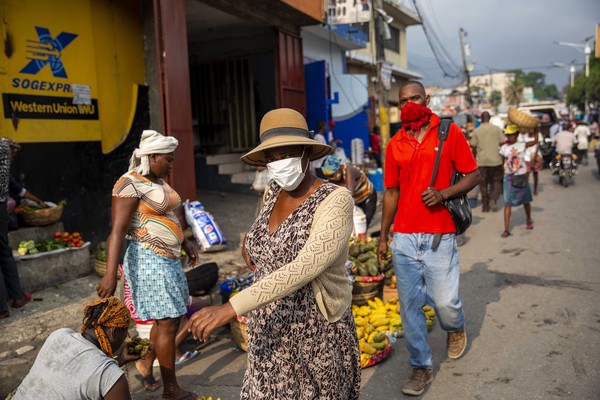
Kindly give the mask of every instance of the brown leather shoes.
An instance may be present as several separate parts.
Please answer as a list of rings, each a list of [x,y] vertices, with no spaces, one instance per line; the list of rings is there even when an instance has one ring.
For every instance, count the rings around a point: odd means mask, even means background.
[[[447,353],[449,358],[454,359],[458,359],[463,355],[466,348],[467,342],[467,337],[464,325],[456,332],[449,332],[447,338]]]
[[[26,305],[32,298],[32,296],[30,292],[23,292],[25,293],[25,297],[22,299],[13,301],[12,306],[14,308],[20,308]]]
[[[424,368],[413,368],[411,375],[402,388],[402,392],[407,395],[417,396],[422,394],[425,388],[433,379],[433,374],[432,369]]]

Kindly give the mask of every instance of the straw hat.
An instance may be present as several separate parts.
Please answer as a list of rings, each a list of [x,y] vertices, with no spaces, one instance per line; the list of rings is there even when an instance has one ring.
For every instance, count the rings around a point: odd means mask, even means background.
[[[266,166],[264,150],[285,146],[296,145],[310,146],[312,149],[310,156],[311,161],[321,158],[328,154],[332,149],[331,147],[312,139],[313,132],[308,130],[306,121],[300,113],[294,110],[287,108],[281,108],[267,112],[261,121],[260,128],[260,144],[248,153],[241,157],[241,161],[252,166]]]

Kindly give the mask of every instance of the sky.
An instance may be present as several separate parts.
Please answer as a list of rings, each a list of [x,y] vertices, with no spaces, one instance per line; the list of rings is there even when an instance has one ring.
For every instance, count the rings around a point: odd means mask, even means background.
[[[467,32],[466,43],[470,45],[471,55],[467,59],[476,61],[472,74],[489,73],[490,68],[500,70],[521,69],[525,72],[537,71],[546,74],[546,84],[556,84],[559,91],[569,84],[569,63],[574,59],[577,72],[584,70],[585,58],[583,51],[573,47],[555,44],[556,41],[580,43],[588,36],[595,35],[596,25],[600,23],[600,0],[416,0],[427,16],[444,47],[457,65],[462,66],[459,32],[461,27]],[[407,29],[407,45],[409,69],[425,75],[424,84],[446,87],[455,86],[461,82],[444,77],[434,58],[421,26],[412,26]],[[555,62],[565,64],[565,68],[558,67],[550,68]],[[594,50],[595,37],[590,43]],[[412,6],[412,0],[403,0]]]

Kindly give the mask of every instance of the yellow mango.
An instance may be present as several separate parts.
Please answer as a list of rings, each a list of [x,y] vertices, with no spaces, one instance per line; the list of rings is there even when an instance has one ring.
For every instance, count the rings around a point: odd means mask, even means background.
[[[368,306],[372,309],[376,309],[378,305],[375,301],[371,300],[367,300],[367,302]]]
[[[425,313],[427,317],[431,318],[435,317],[435,311],[433,310],[428,310],[430,311],[426,311]]]
[[[370,361],[371,356],[369,354],[361,353],[360,358],[361,367],[363,368],[367,367]]]
[[[383,307],[384,305],[383,301],[379,297],[375,297],[374,300],[375,302],[378,306]]]
[[[383,326],[378,326],[376,329],[376,331],[381,332],[381,331],[385,331],[389,330],[390,325],[381,325]]]
[[[398,303],[398,298],[390,298],[387,302],[387,304],[394,305]]]
[[[376,327],[384,325],[388,325],[390,321],[389,318],[379,318],[372,322],[372,324],[375,328]]]
[[[374,339],[374,337],[380,332],[374,331],[370,333],[367,340],[367,343],[371,344],[376,341]]]
[[[368,334],[369,334],[375,330],[375,327],[371,324],[369,323],[365,325],[365,333]]]
[[[356,330],[357,334],[357,338],[360,339],[364,337],[365,328],[363,327],[357,327]]]
[[[361,352],[372,355],[373,354],[377,352],[377,349],[376,349],[372,346],[369,344],[365,342],[363,342],[359,344]]]
[[[384,342],[375,342],[370,345],[376,349],[376,350],[380,351],[386,348],[386,343]]]
[[[356,317],[355,320],[355,324],[358,326],[365,326],[367,324],[367,320],[365,318],[361,317]]]

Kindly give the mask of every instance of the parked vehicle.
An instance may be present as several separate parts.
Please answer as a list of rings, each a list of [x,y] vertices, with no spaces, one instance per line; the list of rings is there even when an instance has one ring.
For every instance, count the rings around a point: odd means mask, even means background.
[[[553,175],[557,175],[559,178],[559,183],[566,187],[573,181],[574,177],[577,173],[577,156],[570,154],[557,154],[554,161],[550,163],[550,167],[553,173]]]

